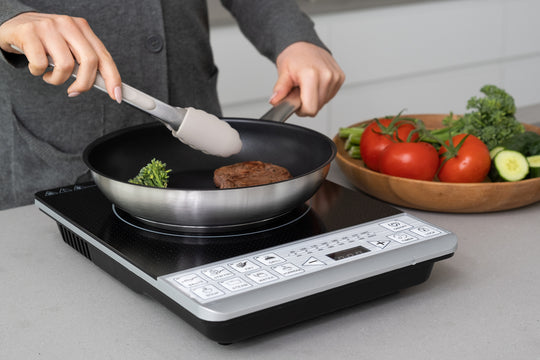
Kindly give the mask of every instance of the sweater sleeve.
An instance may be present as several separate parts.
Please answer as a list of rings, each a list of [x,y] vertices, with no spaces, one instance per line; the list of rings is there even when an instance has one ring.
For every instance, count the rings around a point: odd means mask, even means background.
[[[36,11],[36,10],[18,1],[12,0],[0,0],[0,25],[1,25],[8,20],[22,13],[27,12]],[[17,55],[0,50],[0,58],[4,61],[6,61],[12,65],[19,67],[25,66],[26,62],[26,58],[23,56]]]
[[[300,41],[308,42],[317,45],[329,51],[320,39],[315,31],[313,21],[304,13],[303,13],[294,0],[220,0],[237,21],[242,32],[258,50],[262,54],[275,62],[276,58],[285,48],[293,43]]]
[[[18,1],[12,0],[0,0],[0,25],[17,15],[21,13],[26,12],[35,11],[34,9]]]

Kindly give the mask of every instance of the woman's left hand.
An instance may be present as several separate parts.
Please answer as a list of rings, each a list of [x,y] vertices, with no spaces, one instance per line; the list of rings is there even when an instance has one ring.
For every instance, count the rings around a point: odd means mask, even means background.
[[[315,116],[324,105],[335,96],[345,80],[345,75],[335,60],[329,52],[324,49],[310,43],[304,42],[298,42],[290,45],[281,52],[276,60],[278,75],[278,79],[274,87],[274,92],[270,100],[270,104],[275,105],[281,101],[295,87],[299,87],[302,105],[296,113],[300,116]]]

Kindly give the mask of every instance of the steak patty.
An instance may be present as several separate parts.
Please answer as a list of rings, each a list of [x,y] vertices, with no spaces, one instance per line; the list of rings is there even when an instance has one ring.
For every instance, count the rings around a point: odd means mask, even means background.
[[[259,161],[247,161],[221,167],[214,171],[214,184],[221,189],[232,188],[236,188],[252,186],[272,183],[292,178],[291,174],[286,168],[276,165]]]

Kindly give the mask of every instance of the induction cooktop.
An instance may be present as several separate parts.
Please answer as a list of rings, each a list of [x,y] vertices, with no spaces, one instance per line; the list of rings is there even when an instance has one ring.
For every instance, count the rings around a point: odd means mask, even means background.
[[[315,195],[304,204],[278,217],[230,231],[191,231],[155,227],[132,216],[109,202],[92,182],[42,191],[36,194],[35,203],[45,213],[56,221],[64,241],[98,266],[137,292],[149,295],[168,308],[209,338],[223,344],[235,342],[392,293],[423,282],[429,278],[434,263],[452,256],[457,246],[456,236],[451,232],[413,216],[359,192],[325,181]]]

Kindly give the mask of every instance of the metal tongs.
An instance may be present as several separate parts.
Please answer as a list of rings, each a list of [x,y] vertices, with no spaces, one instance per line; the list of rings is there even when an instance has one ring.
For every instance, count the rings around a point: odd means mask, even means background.
[[[123,101],[152,115],[172,130],[177,131],[186,115],[187,110],[183,108],[171,106],[143,92],[124,83],[121,84]],[[104,79],[98,71],[93,87],[107,93]],[[76,79],[79,67],[76,62],[71,76]],[[54,67],[55,65],[52,58],[48,56],[49,67]],[[24,53],[21,49],[14,45],[11,45],[11,47],[22,54]]]
[[[172,106],[157,99],[129,85],[121,83],[122,95],[122,100],[131,105],[139,109],[152,115],[173,131],[178,131],[187,113],[187,109]],[[291,91],[288,96],[262,116],[261,119],[285,122],[294,112],[300,108],[301,104],[298,87]],[[97,71],[94,87],[106,93],[107,93],[105,82],[102,76]],[[76,62],[71,76],[76,78],[78,72],[79,66]],[[49,67],[54,67],[55,65],[52,58],[48,56]],[[21,49],[14,45],[10,47],[22,54],[25,54]]]
[[[190,108],[175,107],[165,103],[129,85],[121,83],[123,101],[153,116],[162,123],[182,142],[198,150],[217,156],[228,157],[241,151],[242,143],[238,132],[229,125],[226,121],[222,121],[218,118],[201,110]],[[301,105],[299,89],[295,88],[277,105],[260,118],[263,119],[283,122],[291,116]],[[107,93],[105,81],[98,71],[93,87]],[[76,62],[71,76],[77,77],[79,67]],[[52,57],[48,56],[49,67],[55,67]],[[15,45],[10,46],[23,55],[25,53]]]

